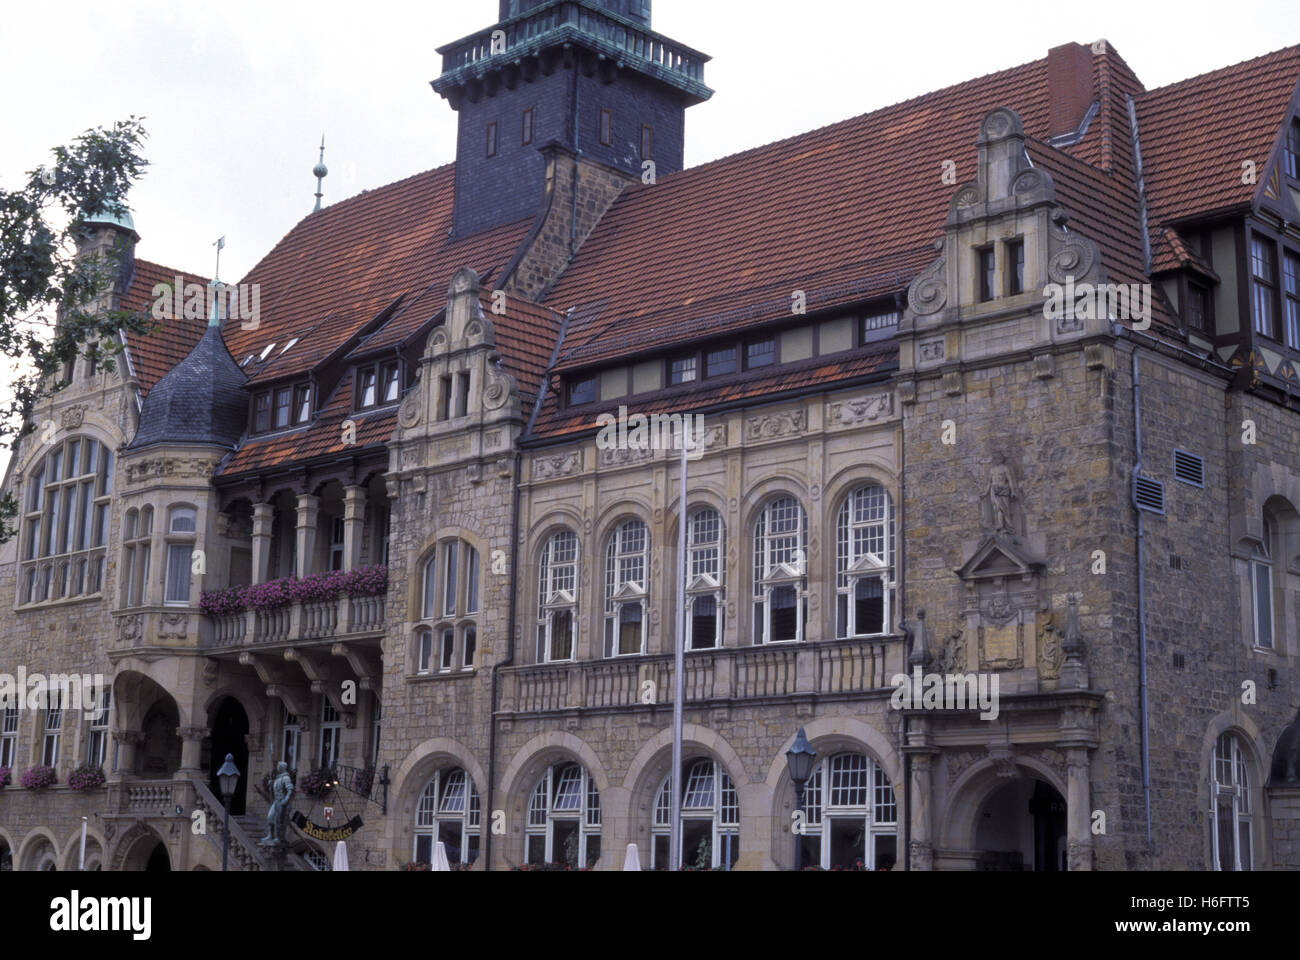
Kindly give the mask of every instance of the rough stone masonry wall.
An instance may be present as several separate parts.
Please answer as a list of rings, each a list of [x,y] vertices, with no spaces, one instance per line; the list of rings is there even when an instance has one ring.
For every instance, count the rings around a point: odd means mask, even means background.
[[[1136,678],[1120,626],[1111,620],[1115,584],[1126,584],[1117,536],[1127,510],[1127,478],[1120,454],[1125,441],[1123,420],[1117,412],[1115,379],[1108,367],[1089,368],[1082,349],[1057,354],[1052,377],[1038,378],[1033,362],[1021,361],[965,372],[960,395],[948,395],[940,378],[918,380],[915,404],[904,404],[905,517],[901,536],[907,552],[906,613],[910,620],[921,607],[927,610],[927,631],[933,645],[959,626],[964,587],[953,572],[966,561],[962,544],[981,537],[980,505],[995,453],[1005,452],[1018,484],[1027,535],[1046,535],[1043,599],[1063,626],[1067,594],[1081,594],[1079,609],[1093,689],[1117,691],[1105,710],[1100,747],[1092,754],[1092,807],[1108,810],[1109,834],[1095,843],[1097,867],[1115,867],[1133,811],[1117,802],[1123,784],[1134,780],[1133,704],[1123,691],[1136,690]],[[1107,550],[1108,577],[1092,574],[1093,552]],[[946,420],[955,431],[952,445],[942,442]],[[1002,736],[990,730],[990,743]]]

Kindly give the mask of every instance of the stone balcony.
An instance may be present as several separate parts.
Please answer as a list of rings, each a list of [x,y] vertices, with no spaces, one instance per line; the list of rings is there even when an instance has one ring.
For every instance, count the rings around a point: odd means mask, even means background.
[[[791,701],[843,697],[890,689],[889,678],[904,671],[902,641],[894,638],[876,638],[719,649],[686,653],[684,664],[685,702],[704,707],[784,698]],[[641,708],[672,703],[674,692],[674,658],[670,654],[504,669],[500,713],[530,715],[575,711]]]
[[[210,649],[241,647],[254,645],[352,639],[384,634],[386,601],[383,596],[355,598],[344,596],[334,600],[321,603],[295,604],[272,610],[246,610],[240,613],[206,618],[211,622],[211,635],[205,646]]]

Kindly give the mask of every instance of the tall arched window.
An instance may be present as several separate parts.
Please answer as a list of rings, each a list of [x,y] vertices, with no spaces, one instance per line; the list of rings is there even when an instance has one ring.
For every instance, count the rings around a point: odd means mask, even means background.
[[[122,585],[122,605],[129,607],[148,603],[148,586],[153,528],[153,507],[146,506],[138,510],[132,508],[126,512],[123,531],[123,564],[119,575]]]
[[[426,786],[419,799],[416,817],[413,859],[420,863],[432,863],[435,842],[443,843],[449,864],[472,864],[478,859],[481,839],[481,802],[473,780],[462,767],[439,770]]]
[[[649,542],[647,528],[642,521],[633,519],[620,525],[608,543],[606,557],[605,656],[610,657],[645,653],[645,622],[647,587],[646,573]]]
[[[184,605],[190,603],[192,559],[195,544],[197,511],[191,506],[172,506],[168,512],[164,602],[168,604]]]
[[[1239,738],[1229,731],[1221,735],[1216,743],[1211,771],[1211,810],[1213,869],[1221,871],[1253,870],[1253,821],[1251,801],[1251,781],[1248,756]]]
[[[878,635],[889,632],[894,588],[894,523],[892,502],[886,490],[877,483],[857,488],[844,502],[837,517],[836,586],[836,636],[840,638]]]
[[[474,669],[477,644],[477,627],[475,618],[480,610],[480,559],[477,549],[462,540],[448,540],[439,544],[422,567],[421,619],[428,626],[416,632],[416,660],[418,673],[443,672]]]
[[[550,863],[564,864],[574,868],[592,867],[599,861],[601,849],[601,813],[599,793],[589,773],[580,764],[562,763],[550,767],[530,795],[526,824],[525,863],[533,864]]]
[[[715,649],[722,643],[724,595],[723,589],[724,569],[722,558],[724,554],[724,536],[722,520],[718,512],[711,508],[703,508],[690,515],[687,528],[687,650]]]
[[[681,867],[730,870],[739,855],[739,814],[738,795],[731,777],[721,765],[708,758],[697,758],[683,763],[681,816],[682,824]],[[670,862],[671,789],[670,778],[666,776],[657,792],[652,831],[651,865],[653,869],[668,869]]]
[[[575,656],[575,625],[578,587],[578,551],[576,534],[564,529],[552,535],[545,544],[540,557],[536,657],[538,663],[571,661]]]
[[[102,590],[112,478],[112,454],[106,446],[88,437],[72,437],[56,444],[28,474],[28,486],[24,495],[21,603],[34,603],[68,599],[97,593]]]
[[[806,515],[800,503],[793,498],[785,497],[771,502],[761,512],[755,524],[753,593],[754,615],[754,644],[802,640],[806,616],[807,594]]]
[[[817,763],[814,774],[806,786],[804,799],[805,829],[800,842],[802,867],[820,867],[824,869],[871,870],[893,867],[898,855],[898,812],[896,798],[888,776],[878,762],[865,754],[841,753],[823,759]]]
[[[1255,557],[1250,560],[1250,579],[1254,635],[1255,646],[1271,649],[1274,645],[1274,589],[1273,560],[1277,544],[1276,524],[1271,516],[1266,513],[1263,519],[1263,536]]]

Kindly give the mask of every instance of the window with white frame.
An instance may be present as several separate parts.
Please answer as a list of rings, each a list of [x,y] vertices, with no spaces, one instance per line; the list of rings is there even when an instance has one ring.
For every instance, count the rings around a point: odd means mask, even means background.
[[[755,522],[753,594],[754,617],[753,636],[755,644],[802,641],[807,607],[806,515],[798,500],[784,496],[767,504]]]
[[[123,606],[137,606],[148,602],[148,584],[151,556],[153,517],[153,507],[146,506],[138,510],[132,508],[126,512],[123,530],[122,599]]]
[[[1234,733],[1221,734],[1216,743],[1211,771],[1211,811],[1213,868],[1218,871],[1241,871],[1253,869],[1253,820],[1251,802],[1251,782],[1248,757],[1240,740]]]
[[[431,864],[436,843],[442,842],[450,864],[472,864],[478,859],[481,840],[481,802],[473,780],[462,767],[440,769],[430,780],[419,798],[416,816],[413,856],[414,862]]]
[[[196,528],[196,509],[189,506],[176,506],[169,509],[168,516],[165,592],[164,601],[168,604],[184,605],[190,602],[192,567]]]
[[[607,546],[606,557],[604,655],[610,657],[641,654],[645,652],[646,576],[649,540],[645,523],[635,519],[624,522],[616,529]]]
[[[89,437],[73,437],[56,444],[29,472],[23,497],[20,588],[19,601],[26,604],[68,599],[100,593],[103,582],[112,481],[112,454],[106,446]]]
[[[721,515],[711,507],[695,511],[690,515],[687,528],[687,650],[714,649],[722,644],[724,611],[723,578],[724,533]]]
[[[95,767],[103,767],[106,761],[110,726],[110,716],[112,704],[111,688],[106,687],[97,691],[95,712],[89,719],[86,755],[86,763]]]
[[[739,853],[739,813],[738,796],[733,780],[722,766],[709,758],[696,758],[683,763],[681,782],[681,868],[732,870]],[[652,828],[651,867],[657,870],[668,869],[670,864],[671,822],[671,777],[665,777],[657,792]]]
[[[480,609],[480,563],[478,550],[463,540],[448,540],[438,545],[423,566],[421,594],[421,619],[435,625],[432,629],[416,631],[416,672],[422,674],[472,668],[477,640],[477,622],[465,618],[476,616]],[[457,655],[457,636],[461,641]]]
[[[61,731],[63,718],[62,690],[48,690],[47,695],[47,705],[44,718],[44,732],[42,748],[42,764],[46,766],[57,766],[60,754]]]
[[[575,657],[575,627],[578,587],[578,544],[576,535],[572,531],[562,530],[552,535],[543,547],[539,564],[539,588],[536,657],[538,663],[572,661]]]
[[[342,725],[340,715],[333,705],[327,700],[322,700],[319,767],[330,767],[338,760]]]
[[[836,588],[836,636],[840,638],[881,635],[889,632],[894,594],[894,522],[892,502],[887,491],[879,484],[870,484],[854,490],[842,505],[837,517]]]
[[[1273,556],[1275,551],[1276,529],[1272,518],[1266,514],[1263,521],[1263,535],[1255,556],[1249,562],[1254,642],[1257,647],[1272,649],[1274,645],[1274,583]]]
[[[820,760],[806,786],[804,799],[805,831],[800,840],[801,868],[811,868],[872,871],[893,867],[898,857],[898,810],[896,797],[888,776],[878,762],[865,754],[841,753]]]
[[[16,750],[19,716],[19,707],[4,705],[0,710],[0,766],[7,767],[13,770],[16,760]]]
[[[562,763],[550,767],[530,795],[526,820],[524,862],[530,864],[553,863],[567,865],[575,869],[590,868],[599,861],[601,849],[601,813],[599,793],[587,770],[575,763]]]
[[[287,763],[289,771],[297,771],[302,727],[298,716],[289,712],[288,708],[281,704],[281,716],[282,738],[280,759]]]

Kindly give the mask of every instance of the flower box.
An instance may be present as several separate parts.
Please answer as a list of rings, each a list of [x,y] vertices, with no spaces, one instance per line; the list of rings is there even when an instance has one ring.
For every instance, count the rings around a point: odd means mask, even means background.
[[[20,783],[23,788],[31,790],[38,790],[46,788],[58,782],[55,767],[39,765],[30,768],[23,773],[20,778]]]
[[[68,785],[72,790],[89,790],[101,786],[107,781],[102,768],[97,765],[84,764],[73,771],[69,776]]]

